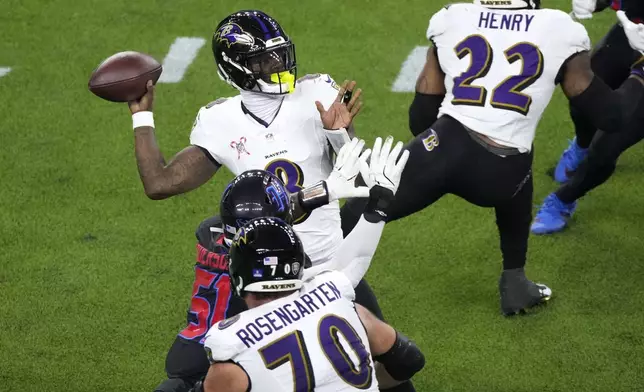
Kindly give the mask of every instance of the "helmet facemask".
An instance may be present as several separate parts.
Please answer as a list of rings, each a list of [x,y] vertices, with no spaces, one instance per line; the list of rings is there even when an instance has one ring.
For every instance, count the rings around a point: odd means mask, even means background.
[[[294,92],[297,73],[294,44],[290,42],[284,43],[283,38],[279,37],[279,41],[275,47],[262,52],[239,56],[239,62],[235,61],[222,52],[221,55],[224,65],[218,63],[218,75],[223,80],[239,90],[251,91],[264,94],[283,95]],[[230,75],[230,70],[225,69],[233,67],[236,72],[245,74],[244,83],[236,83]]]
[[[255,91],[267,94],[279,94],[279,95],[291,93],[295,89],[296,71],[296,66],[294,45],[291,43],[279,46],[272,50],[254,55],[249,56],[247,60],[248,67],[256,79]]]

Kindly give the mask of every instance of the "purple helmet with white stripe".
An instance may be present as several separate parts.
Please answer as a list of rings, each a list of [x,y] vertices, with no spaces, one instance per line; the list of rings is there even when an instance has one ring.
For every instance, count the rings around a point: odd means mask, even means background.
[[[222,20],[217,27],[212,39],[212,48],[220,77],[225,81],[240,90],[253,91],[268,94],[287,94],[294,90],[296,75],[296,62],[294,45],[288,36],[276,20],[261,11],[253,10],[235,12]]]

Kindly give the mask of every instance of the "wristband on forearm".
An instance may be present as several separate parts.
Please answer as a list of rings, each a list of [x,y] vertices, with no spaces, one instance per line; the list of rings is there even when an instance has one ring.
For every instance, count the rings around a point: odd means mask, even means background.
[[[394,194],[393,191],[384,187],[376,185],[371,188],[368,202],[363,214],[365,220],[371,223],[377,223],[387,219],[387,211],[394,198]]]
[[[631,68],[631,75],[633,75],[637,76],[643,80],[644,82],[644,62],[641,61],[639,62]]]
[[[328,204],[329,202],[329,195],[327,186],[325,181],[321,181],[298,192],[297,198],[301,208],[307,213],[311,212],[315,209]]]
[[[154,123],[153,112],[149,111],[143,111],[132,114],[133,129],[141,127],[150,127],[154,128]]]

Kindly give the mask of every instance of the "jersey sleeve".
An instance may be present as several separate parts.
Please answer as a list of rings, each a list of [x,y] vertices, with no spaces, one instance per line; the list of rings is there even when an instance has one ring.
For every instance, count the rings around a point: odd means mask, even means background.
[[[319,114],[315,106],[315,101],[320,101],[326,110],[331,106],[337,97],[339,87],[333,79],[327,74],[310,74],[298,79],[298,86],[302,89],[307,101],[309,101],[313,111],[316,125],[316,137],[318,141],[323,147],[329,156],[329,146],[327,140],[327,135],[325,131]]]
[[[350,281],[345,274],[340,271],[328,270],[323,270],[323,271],[310,278],[313,282],[313,286],[316,286],[320,283],[331,281],[340,292],[342,297],[348,300],[353,301],[355,300],[355,291]]]
[[[240,348],[237,343],[237,341],[227,328],[238,321],[240,317],[239,314],[229,319],[223,320],[213,325],[207,333],[203,343],[210,363],[228,361],[234,359],[240,352]]]
[[[222,165],[225,160],[221,153],[220,135],[215,134],[220,131],[215,125],[217,116],[221,115],[226,110],[221,105],[228,101],[229,97],[223,97],[209,103],[200,109],[194,122],[190,137],[190,143],[199,147],[207,153],[213,162],[218,165]]]
[[[193,125],[190,137],[190,144],[199,147],[207,152],[210,158],[215,161],[214,163],[221,165],[223,158],[218,155],[213,145],[213,135],[210,134],[210,131],[206,125],[205,117],[207,116],[207,107],[202,107],[199,111]]]
[[[444,7],[430,18],[429,24],[427,29],[426,36],[428,40],[433,41],[435,37],[439,36],[444,33],[449,25],[448,20],[448,7]]]
[[[339,90],[339,87],[329,74],[314,74],[310,75],[307,75],[297,80],[307,91],[307,95],[314,101],[320,101],[323,105],[325,109],[329,108],[336,98]]]
[[[355,291],[350,281],[344,273],[340,272],[335,272],[333,277],[333,281],[336,285],[340,291],[342,296],[343,296],[349,300],[354,301],[355,299]]]
[[[564,58],[568,58],[577,53],[590,50],[592,46],[590,38],[586,29],[581,23],[575,21],[567,13],[560,12],[561,17],[557,26],[566,25],[568,26],[558,35],[565,38],[560,41],[565,45],[562,49]]]

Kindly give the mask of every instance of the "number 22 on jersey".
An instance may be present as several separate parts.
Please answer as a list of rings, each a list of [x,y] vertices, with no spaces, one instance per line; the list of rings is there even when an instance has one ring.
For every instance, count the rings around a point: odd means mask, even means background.
[[[504,51],[505,58],[511,64],[521,60],[522,66],[520,74],[510,76],[496,85],[492,92],[489,104],[494,108],[514,111],[525,116],[529,111],[533,99],[528,95],[521,92],[534,83],[542,75],[544,63],[543,55],[537,46],[528,42],[520,42],[510,47]],[[472,84],[475,80],[486,76],[490,69],[494,58],[494,53],[487,39],[481,35],[469,35],[453,49],[460,60],[470,55],[470,66],[460,75],[454,79],[453,95],[452,104],[457,105],[485,106],[488,91],[485,87]]]
[[[318,341],[326,357],[339,377],[346,383],[358,389],[368,389],[371,385],[373,377],[370,356],[359,336],[347,320],[336,315],[330,314],[323,317],[318,324]],[[308,350],[301,331],[296,330],[278,339],[259,349],[260,354],[266,367],[272,370],[289,362],[292,372],[294,392],[305,392],[312,391],[315,386],[314,372]],[[349,344],[350,348],[358,359],[360,363],[356,366],[340,341],[340,334]]]

